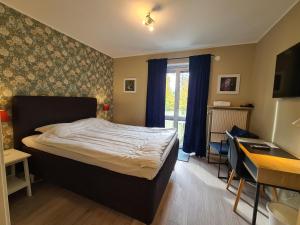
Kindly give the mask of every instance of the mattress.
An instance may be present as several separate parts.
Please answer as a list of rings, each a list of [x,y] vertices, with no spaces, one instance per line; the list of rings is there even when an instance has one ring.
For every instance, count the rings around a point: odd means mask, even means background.
[[[156,176],[165,161],[177,138],[177,133],[175,129],[153,128],[138,127],[112,123],[101,119],[92,118],[65,124],[50,125],[46,130],[40,129],[43,134],[28,136],[21,141],[28,147],[29,147],[52,154],[89,164],[101,167],[119,173],[144,178],[151,180]]]

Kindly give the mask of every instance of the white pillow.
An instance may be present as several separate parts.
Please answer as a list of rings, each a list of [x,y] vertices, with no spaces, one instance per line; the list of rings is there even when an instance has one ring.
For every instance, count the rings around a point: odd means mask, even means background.
[[[112,126],[113,124],[113,123],[104,119],[100,118],[86,118],[88,119],[83,119],[72,122],[74,123],[71,124],[75,124],[89,127],[98,128],[102,128],[108,126]]]
[[[73,135],[73,134],[83,130],[90,126],[88,125],[90,124],[82,123],[77,123],[77,120],[76,122],[65,124],[63,124],[56,126],[48,131],[46,132],[50,134],[50,133],[54,135],[62,138],[67,137]]]
[[[102,127],[102,129],[107,126],[112,126],[113,123],[110,122],[103,119],[95,118],[86,118],[88,119],[83,119],[75,121],[71,123],[64,123],[52,124],[40,127],[34,130],[43,133],[50,133],[59,137],[66,137],[72,135],[72,134],[87,128],[90,127],[101,129]]]
[[[68,123],[60,123],[56,124],[53,124],[47,125],[40,127],[36,128],[35,131],[39,132],[44,133],[56,127],[63,125],[70,124]]]

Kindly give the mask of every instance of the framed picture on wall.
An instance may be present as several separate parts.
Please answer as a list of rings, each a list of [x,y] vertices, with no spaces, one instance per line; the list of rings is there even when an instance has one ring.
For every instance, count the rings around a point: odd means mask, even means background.
[[[127,93],[135,93],[136,91],[136,78],[125,78],[124,81],[124,92]]]
[[[237,94],[239,93],[240,79],[240,74],[223,74],[225,75],[220,75],[218,76],[217,93],[220,94]]]

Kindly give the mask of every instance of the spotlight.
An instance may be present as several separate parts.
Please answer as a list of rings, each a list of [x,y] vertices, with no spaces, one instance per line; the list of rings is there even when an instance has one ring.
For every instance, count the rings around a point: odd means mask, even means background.
[[[153,26],[149,26],[149,28],[148,28],[150,32],[153,32],[154,31],[154,27]]]
[[[149,30],[151,33],[154,29],[154,25],[153,27],[154,22],[155,22],[153,18],[151,17],[150,12],[146,15],[146,16],[144,20],[143,19],[143,23],[146,27],[147,25]]]

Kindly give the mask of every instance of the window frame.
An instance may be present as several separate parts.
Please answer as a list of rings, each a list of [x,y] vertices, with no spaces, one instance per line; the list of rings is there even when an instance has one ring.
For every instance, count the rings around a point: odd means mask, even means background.
[[[177,63],[173,64],[168,64],[167,68],[167,72],[166,77],[168,73],[174,73],[176,74],[175,89],[174,109],[174,114],[173,116],[167,115],[165,115],[165,120],[169,120],[173,121],[173,127],[177,129],[178,129],[178,122],[181,121],[186,121],[186,117],[180,116],[179,115],[179,111],[180,91],[180,74],[183,73],[189,73],[189,64],[187,63]]]

